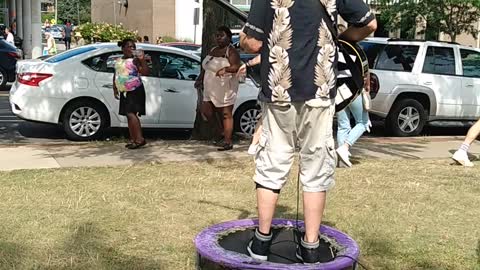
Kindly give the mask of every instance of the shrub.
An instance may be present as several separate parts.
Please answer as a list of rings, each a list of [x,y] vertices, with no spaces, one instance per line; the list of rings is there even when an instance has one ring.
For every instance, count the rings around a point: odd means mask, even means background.
[[[77,28],[83,38],[87,44],[94,42],[113,42],[125,39],[130,38],[135,40],[137,36],[137,31],[131,31],[124,28],[123,25],[114,25],[106,23],[86,23],[81,25]]]

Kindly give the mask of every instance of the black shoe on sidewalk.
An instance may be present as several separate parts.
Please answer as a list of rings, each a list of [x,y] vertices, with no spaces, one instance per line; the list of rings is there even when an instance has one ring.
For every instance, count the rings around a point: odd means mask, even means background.
[[[272,232],[268,235],[264,235],[259,232],[256,228],[254,236],[247,246],[247,250],[249,254],[252,258],[264,261],[268,261],[268,256],[270,252],[270,248],[272,240]]]

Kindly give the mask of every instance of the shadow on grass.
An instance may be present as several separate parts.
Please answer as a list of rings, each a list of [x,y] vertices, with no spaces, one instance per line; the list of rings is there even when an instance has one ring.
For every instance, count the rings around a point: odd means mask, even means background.
[[[476,251],[477,261],[478,269],[480,269],[480,238],[477,242],[477,246]]]
[[[16,243],[0,241],[0,269],[19,269],[26,254],[26,247],[20,245]]]
[[[71,225],[72,235],[64,241],[64,261],[71,265],[66,266],[65,264],[59,265],[44,266],[38,269],[119,269],[148,269],[164,269],[159,261],[155,261],[145,258],[141,258],[130,255],[123,254],[112,246],[107,245],[102,241],[105,236],[93,223],[88,222],[84,223]]]
[[[254,213],[245,209],[223,205],[222,204],[204,200],[200,200],[197,202],[201,204],[205,204],[209,205],[226,209],[240,212],[240,213],[237,218],[238,219],[245,219],[249,217]]]

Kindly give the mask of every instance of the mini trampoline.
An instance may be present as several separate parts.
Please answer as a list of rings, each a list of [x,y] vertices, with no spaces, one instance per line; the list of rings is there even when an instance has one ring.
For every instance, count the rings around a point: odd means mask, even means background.
[[[233,269],[264,269],[277,270],[288,269],[292,270],[301,269],[318,269],[327,270],[356,269],[359,252],[358,244],[347,235],[333,228],[322,225],[320,229],[320,250],[322,255],[321,262],[314,264],[302,264],[295,255],[297,245],[295,241],[296,237],[295,230],[297,222],[293,220],[281,219],[274,219],[272,225],[273,239],[269,259],[265,262],[253,259],[248,255],[246,247],[253,236],[255,228],[258,224],[258,220],[244,219],[217,224],[205,229],[196,236],[195,243],[197,254],[197,269],[202,270]],[[298,220],[298,227],[300,231],[304,231],[304,223]]]

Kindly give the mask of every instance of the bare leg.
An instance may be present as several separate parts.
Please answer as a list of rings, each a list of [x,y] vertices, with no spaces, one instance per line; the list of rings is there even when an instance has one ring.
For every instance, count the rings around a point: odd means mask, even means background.
[[[223,131],[224,139],[226,144],[232,144],[233,126],[233,114],[232,116],[233,109],[233,105],[231,106],[224,107],[222,108],[218,108],[219,113],[222,113],[223,119]]]
[[[466,136],[464,143],[470,145],[473,143],[480,134],[480,120],[478,120],[469,130]]]
[[[278,198],[278,194],[266,189],[261,188],[257,188],[257,200],[259,220],[259,231],[264,234],[269,234],[273,217],[274,216],[275,208]]]
[[[304,241],[311,243],[317,242],[319,234],[319,230],[325,205],[326,197],[326,192],[304,192],[303,196],[304,211],[306,232]]]
[[[139,144],[144,142],[143,134],[142,132],[141,125],[140,121],[138,117],[135,113],[127,113],[128,117],[129,129],[131,129],[131,133],[133,136],[133,142]]]

